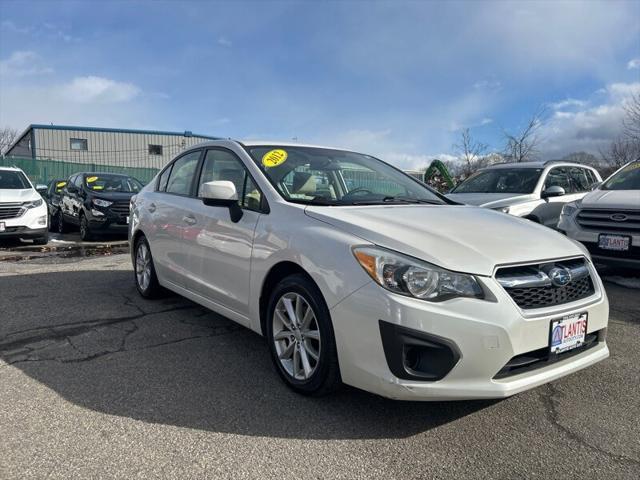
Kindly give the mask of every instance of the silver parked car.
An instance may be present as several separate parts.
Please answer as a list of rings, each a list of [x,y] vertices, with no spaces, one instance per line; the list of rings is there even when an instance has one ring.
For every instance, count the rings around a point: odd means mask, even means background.
[[[329,148],[291,144],[216,140],[188,149],[163,169],[156,178],[131,200],[130,237],[135,283],[144,297],[162,296],[164,286],[265,336],[276,370],[287,385],[304,395],[329,392],[342,382],[387,397],[411,400],[433,400],[506,397],[575,372],[607,357],[608,300],[601,282],[583,246],[548,228],[512,216],[477,207],[455,204],[415,179],[371,156]]]
[[[640,160],[628,164],[618,170],[597,188],[579,201],[566,204],[563,209],[558,228],[570,237],[583,243],[589,250],[596,261],[619,266],[640,268]]]
[[[552,228],[556,227],[563,205],[580,199],[601,180],[599,173],[593,168],[579,164],[553,161],[547,162],[531,162],[500,164],[492,165],[477,172],[454,188],[447,196],[457,202],[485,207],[528,219]]]

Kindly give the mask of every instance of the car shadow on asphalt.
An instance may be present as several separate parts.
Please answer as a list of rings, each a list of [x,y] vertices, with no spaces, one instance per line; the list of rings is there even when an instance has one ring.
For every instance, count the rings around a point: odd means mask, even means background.
[[[303,439],[359,439],[404,438],[442,426],[494,405],[496,401],[426,402],[403,402],[390,400],[346,386],[336,393],[319,398],[301,396],[288,389],[280,380],[271,362],[266,344],[261,336],[186,300],[171,294],[158,301],[143,300],[137,295],[129,271],[86,271],[38,274],[39,281],[47,285],[88,285],[87,294],[75,300],[68,322],[47,323],[46,315],[37,327],[0,337],[0,359],[12,365],[0,367],[0,376],[7,375],[7,368],[16,368],[77,406],[99,412],[156,424],[243,435]],[[123,311],[96,318],[92,312],[106,309],[99,302],[119,302]],[[110,291],[109,300],[99,297],[101,291],[90,285],[98,280]],[[21,277],[0,277],[0,289],[7,282]]]

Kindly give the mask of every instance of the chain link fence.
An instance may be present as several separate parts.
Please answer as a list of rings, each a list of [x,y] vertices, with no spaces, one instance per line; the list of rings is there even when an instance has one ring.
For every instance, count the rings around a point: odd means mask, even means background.
[[[124,174],[135,178],[144,184],[148,183],[156,174],[162,166],[160,165],[151,167],[134,167],[106,164],[86,163],[62,161],[47,159],[37,159],[11,156],[0,158],[0,166],[9,167],[17,167],[23,170],[25,173],[34,184],[46,184],[50,181],[56,179],[66,179],[75,173],[82,172],[116,173],[120,174]]]

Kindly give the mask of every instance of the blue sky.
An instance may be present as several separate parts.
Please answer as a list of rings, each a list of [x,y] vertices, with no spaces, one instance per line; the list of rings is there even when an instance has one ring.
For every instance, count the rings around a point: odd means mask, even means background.
[[[474,136],[500,151],[502,130],[517,130],[538,107],[546,105],[548,119],[541,132],[543,140],[540,156],[551,159],[576,150],[597,151],[619,132],[623,101],[633,92],[640,92],[640,2],[514,2],[391,2],[379,1],[321,2],[207,2],[203,1],[109,2],[22,1],[0,0],[0,123],[22,130],[29,122],[172,130],[245,138],[289,139],[348,147],[375,154],[405,168],[420,167],[434,156],[449,158],[462,128],[470,128]]]

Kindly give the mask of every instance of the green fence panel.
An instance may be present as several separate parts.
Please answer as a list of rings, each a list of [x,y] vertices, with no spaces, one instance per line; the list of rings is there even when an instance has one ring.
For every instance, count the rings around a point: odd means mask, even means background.
[[[34,184],[37,183],[45,184],[54,179],[65,179],[74,174],[80,172],[113,173],[124,174],[135,178],[145,184],[149,182],[158,172],[158,168],[131,167],[107,165],[100,165],[85,163],[79,163],[59,161],[51,159],[35,159],[24,157],[2,157],[0,160],[0,166],[17,167],[23,170]]]

